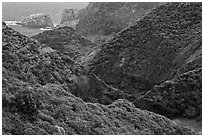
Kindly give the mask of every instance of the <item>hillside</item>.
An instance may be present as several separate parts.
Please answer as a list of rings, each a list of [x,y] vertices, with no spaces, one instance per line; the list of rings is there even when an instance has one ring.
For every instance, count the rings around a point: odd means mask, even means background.
[[[3,66],[3,71],[8,79],[12,77],[23,82],[30,83],[31,85],[36,84],[45,85],[49,83],[54,84],[58,84],[63,85],[64,88],[71,91],[74,95],[81,98],[86,101],[91,102],[95,102],[105,104],[109,104],[119,98],[125,98],[125,94],[118,90],[108,86],[95,75],[86,71],[83,67],[75,63],[71,58],[68,52],[62,52],[60,51],[45,45],[42,45],[37,41],[24,36],[10,28],[4,25],[3,28],[3,51],[2,55],[3,59],[2,68]]]
[[[200,106],[202,101],[201,97],[202,91],[201,87],[202,83],[201,79],[202,75],[201,69],[202,67],[202,28],[201,30],[202,22],[202,3],[168,3],[152,10],[146,15],[137,21],[131,26],[118,33],[113,39],[103,44],[99,50],[91,56],[86,58],[84,64],[88,63],[87,68],[108,84],[123,91],[128,94],[138,97],[142,96],[145,101],[149,100],[146,104],[142,104],[139,100],[136,106],[153,111],[157,113],[165,113],[162,115],[180,116],[184,114],[188,116],[193,115],[200,115],[201,111],[201,107]],[[174,83],[163,87],[163,82],[169,81],[176,82]],[[173,97],[163,97],[164,88],[168,95]],[[153,90],[156,86],[161,86],[161,90]],[[154,105],[158,110],[148,107],[150,105]],[[186,114],[193,110],[194,110],[193,114]],[[192,101],[191,97],[194,98]],[[145,94],[148,90],[149,92]],[[187,105],[192,104],[187,107]]]
[[[23,135],[45,135],[84,134],[166,134],[197,134],[197,133],[185,127],[178,125],[169,119],[151,112],[138,109],[130,102],[124,99],[120,99],[113,102],[106,102],[110,105],[101,105],[106,103],[102,101],[109,99],[107,95],[111,92],[119,93],[120,91],[108,86],[93,74],[87,72],[83,68],[72,61],[66,53],[62,53],[45,45],[42,45],[36,41],[20,34],[7,26],[3,22],[2,31],[2,134]],[[99,102],[97,103],[90,103],[92,102]]]
[[[85,13],[80,18],[78,23],[76,27],[78,34],[85,36],[92,41],[97,42],[102,40],[103,41],[108,39],[114,34],[120,31],[130,25],[134,23],[134,21],[138,19],[144,15],[151,9],[161,4],[160,2],[156,3],[147,2],[149,3],[143,2],[111,2],[90,2],[89,4],[84,10]]]
[[[164,115],[171,118],[180,117],[195,118],[199,116],[200,119],[197,119],[200,121],[202,118],[202,73],[201,67],[197,69],[181,74],[175,81],[167,81],[157,86],[154,86],[152,90],[148,91],[145,95],[143,95],[136,100],[134,101],[135,106],[152,111],[159,114]]]
[[[97,48],[95,44],[77,34],[73,28],[66,26],[64,27],[56,28],[52,30],[48,30],[38,34],[32,37],[34,39],[38,40],[41,44],[45,44],[50,47],[54,49],[58,50],[61,52],[68,52],[69,56],[70,56],[75,60],[81,56],[91,51],[95,48]]]
[[[89,16],[90,14],[97,15],[96,22],[92,20],[87,20],[86,24],[92,21],[98,24],[83,32],[92,32],[82,37],[77,30],[67,26],[55,28],[52,30],[46,31],[30,38],[23,35],[2,23],[2,135],[101,135],[191,135],[202,134],[202,17],[202,3],[197,3],[193,2],[185,3],[157,3],[90,3],[83,17]],[[139,19],[132,18],[132,12],[139,4],[142,12],[150,8],[151,10]],[[111,18],[118,17],[117,25],[111,22],[118,30],[114,29],[105,31],[110,26],[102,24]],[[104,38],[99,46],[84,38]],[[123,22],[121,19],[126,19],[127,15],[127,20]],[[91,13],[87,14],[90,9],[92,9]],[[124,28],[121,27],[125,25],[130,24]]]

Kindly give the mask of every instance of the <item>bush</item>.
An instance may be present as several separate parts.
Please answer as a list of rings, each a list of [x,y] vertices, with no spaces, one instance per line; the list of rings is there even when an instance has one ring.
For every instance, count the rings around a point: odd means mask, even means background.
[[[21,91],[16,94],[14,99],[13,100],[14,105],[19,113],[23,114],[25,116],[30,120],[34,120],[36,116],[37,115],[40,108],[41,104],[37,97],[32,90],[28,89]]]

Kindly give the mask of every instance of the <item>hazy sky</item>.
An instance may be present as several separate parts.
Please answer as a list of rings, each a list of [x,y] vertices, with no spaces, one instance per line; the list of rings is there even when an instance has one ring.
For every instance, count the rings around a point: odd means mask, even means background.
[[[76,8],[80,9],[86,7],[88,4],[88,2],[3,2],[2,5],[2,20],[17,20],[19,21],[28,16],[32,14],[39,13],[47,13],[51,16],[52,20],[56,23],[59,23],[61,18],[62,12],[65,8]]]

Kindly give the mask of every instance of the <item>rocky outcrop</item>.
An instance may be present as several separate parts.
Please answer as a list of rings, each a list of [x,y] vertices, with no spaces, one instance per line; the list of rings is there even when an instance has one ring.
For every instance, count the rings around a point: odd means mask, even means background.
[[[144,15],[151,9],[161,4],[162,3],[150,3],[152,2],[145,3],[133,2],[135,3],[127,2],[92,2],[94,3],[89,3],[89,4],[85,10],[85,13],[81,17],[77,25],[76,29],[78,33],[94,41],[99,41],[100,37],[105,40],[107,38],[102,36],[109,36],[109,37],[125,28],[130,25],[133,24],[134,21],[138,19]]]
[[[75,20],[78,20],[79,18],[77,12],[78,14],[78,10],[77,9],[73,9],[69,8],[70,9],[64,9],[62,15],[61,21],[60,24],[64,24],[63,23]]]
[[[21,21],[21,25],[28,27],[35,28],[41,28],[50,27],[54,27],[54,25],[52,21],[50,16],[48,14],[42,13],[38,13],[40,14],[34,14],[27,17]]]
[[[77,26],[78,22],[80,19],[85,13],[85,10],[87,9],[79,9],[81,10],[77,9],[73,9],[69,8],[68,9],[64,9],[62,15],[61,21],[59,25],[56,27],[59,27],[68,26],[73,28],[76,29],[76,24]]]

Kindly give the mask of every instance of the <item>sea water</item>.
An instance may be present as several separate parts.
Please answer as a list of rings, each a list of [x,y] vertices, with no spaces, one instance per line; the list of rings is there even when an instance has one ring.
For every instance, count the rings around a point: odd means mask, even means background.
[[[39,28],[30,28],[16,24],[18,22],[16,21],[5,21],[5,22],[7,25],[8,26],[11,28],[12,28],[22,34],[26,36],[31,37],[35,35],[44,31],[46,31]]]

